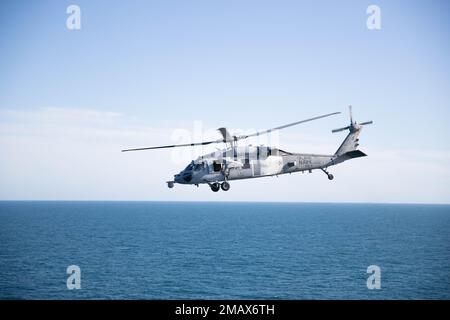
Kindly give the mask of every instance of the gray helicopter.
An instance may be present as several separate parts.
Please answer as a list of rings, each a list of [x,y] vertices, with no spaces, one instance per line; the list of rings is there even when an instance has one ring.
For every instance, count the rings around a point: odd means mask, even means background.
[[[351,105],[349,106],[350,122],[348,126],[332,130],[333,133],[348,130],[348,134],[336,152],[330,155],[295,153],[288,152],[275,147],[263,146],[238,146],[238,141],[252,137],[270,133],[270,132],[335,115],[341,112],[335,112],[292,123],[249,135],[231,136],[226,128],[218,128],[223,139],[196,143],[160,146],[122,150],[121,152],[148,150],[167,148],[184,147],[222,143],[227,145],[225,149],[201,156],[194,160],[183,170],[174,176],[174,180],[167,182],[169,188],[173,188],[175,183],[193,185],[208,184],[213,192],[217,192],[221,189],[227,192],[230,188],[229,181],[233,180],[257,178],[297,172],[311,172],[318,169],[324,172],[330,181],[334,179],[333,175],[326,170],[330,167],[350,159],[367,156],[362,151],[358,150],[360,133],[364,125],[372,124],[372,121],[360,123],[353,121]]]

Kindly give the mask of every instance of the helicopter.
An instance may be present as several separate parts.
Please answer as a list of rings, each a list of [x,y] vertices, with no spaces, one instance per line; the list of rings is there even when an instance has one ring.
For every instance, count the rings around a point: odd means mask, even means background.
[[[193,185],[208,184],[213,192],[218,192],[221,188],[224,192],[230,190],[230,180],[248,179],[280,175],[297,172],[311,172],[315,170],[320,170],[325,173],[329,180],[333,180],[334,176],[327,171],[329,167],[351,159],[368,156],[358,149],[359,143],[359,136],[364,125],[373,124],[373,120],[359,123],[353,120],[352,107],[349,106],[350,125],[332,130],[333,133],[349,130],[349,132],[335,153],[327,155],[319,154],[294,153],[282,150],[276,147],[247,145],[238,147],[238,141],[308,122],[339,114],[341,112],[334,112],[295,122],[252,134],[235,136],[230,135],[229,131],[223,127],[218,129],[223,139],[193,143],[129,149],[122,150],[122,152],[149,150],[180,147],[188,147],[221,143],[226,143],[226,148],[200,156],[195,160],[191,161],[184,170],[174,175],[174,180],[166,182],[169,188],[173,188],[174,184]]]

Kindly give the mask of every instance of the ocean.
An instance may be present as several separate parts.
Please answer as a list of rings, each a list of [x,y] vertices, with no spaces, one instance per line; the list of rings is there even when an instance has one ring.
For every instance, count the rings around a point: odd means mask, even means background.
[[[0,299],[450,299],[450,205],[272,203],[206,202],[137,202],[1,201],[0,206]],[[67,268],[72,265],[79,266],[80,289],[69,290],[67,284]],[[380,289],[368,289],[367,280],[371,275],[366,268],[378,265]]]

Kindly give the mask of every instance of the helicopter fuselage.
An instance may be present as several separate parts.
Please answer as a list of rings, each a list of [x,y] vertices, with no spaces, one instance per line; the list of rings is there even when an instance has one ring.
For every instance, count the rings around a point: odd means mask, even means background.
[[[182,171],[174,176],[174,182],[181,184],[192,184],[196,185],[206,183],[208,184],[225,181],[270,176],[326,168],[334,164],[337,157],[336,155],[303,154],[299,153],[291,153],[273,147],[257,146],[247,146],[242,148],[234,147],[226,149],[202,156],[193,161]]]

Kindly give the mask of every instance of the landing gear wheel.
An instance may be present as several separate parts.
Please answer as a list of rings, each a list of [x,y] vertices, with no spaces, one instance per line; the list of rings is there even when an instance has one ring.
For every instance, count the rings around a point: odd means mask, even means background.
[[[230,184],[228,182],[224,181],[221,185],[221,189],[224,191],[228,191],[230,188]]]
[[[220,184],[218,183],[214,183],[210,185],[212,191],[214,192],[218,192],[220,189]]]
[[[321,169],[327,176],[329,180],[333,180],[334,178],[334,176],[325,169],[321,168]]]

